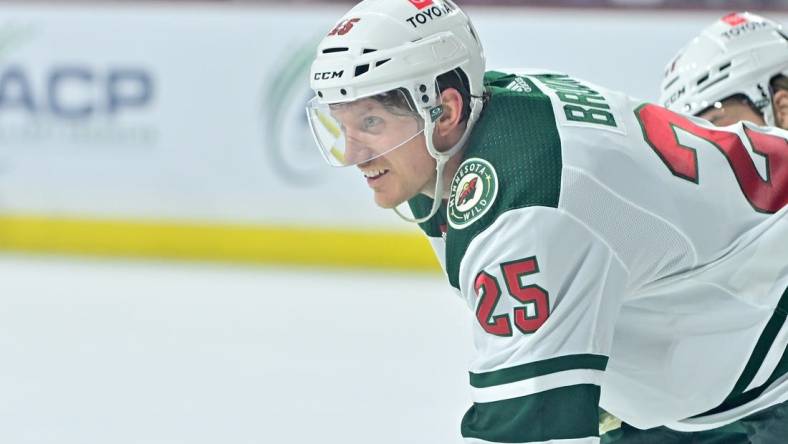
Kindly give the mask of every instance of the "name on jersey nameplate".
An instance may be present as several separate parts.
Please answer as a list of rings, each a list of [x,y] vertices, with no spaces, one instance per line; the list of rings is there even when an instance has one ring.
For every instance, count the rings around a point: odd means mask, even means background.
[[[623,134],[625,133],[617,117],[605,97],[597,91],[577,80],[562,74],[546,74],[534,76],[555,95],[560,103],[561,111],[556,113],[557,120],[566,125],[577,126],[587,126],[600,128]]]

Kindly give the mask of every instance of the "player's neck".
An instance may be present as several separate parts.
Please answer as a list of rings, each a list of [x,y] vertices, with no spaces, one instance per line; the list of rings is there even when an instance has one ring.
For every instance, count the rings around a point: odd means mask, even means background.
[[[443,192],[442,199],[448,199],[450,193],[451,185],[452,180],[460,165],[463,160],[464,156],[463,150],[462,150],[456,154],[449,159],[446,164],[443,173],[443,188],[444,188]]]

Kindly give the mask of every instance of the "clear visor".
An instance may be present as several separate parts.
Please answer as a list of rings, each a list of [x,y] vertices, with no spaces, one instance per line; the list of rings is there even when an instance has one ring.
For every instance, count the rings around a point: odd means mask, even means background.
[[[307,104],[307,114],[314,138],[323,156],[330,165],[337,166],[351,166],[366,162],[386,154],[399,147],[413,140],[424,132],[424,122],[415,107],[407,92],[401,89],[397,89],[385,93],[352,101],[327,105],[319,103],[316,97]]]

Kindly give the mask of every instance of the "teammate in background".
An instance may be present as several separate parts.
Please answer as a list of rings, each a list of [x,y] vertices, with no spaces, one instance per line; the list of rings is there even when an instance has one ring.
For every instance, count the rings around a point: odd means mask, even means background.
[[[779,24],[754,14],[744,12],[726,15],[705,29],[682,49],[667,66],[662,84],[660,103],[674,111],[697,116],[708,120],[718,126],[724,126],[744,120],[763,126],[767,125],[788,129],[788,42],[788,38]]]
[[[676,54],[666,67],[661,89],[660,102],[673,111],[693,115],[705,119],[718,126],[726,126],[742,121],[763,125],[777,126],[784,129],[788,128],[788,63],[788,41],[779,24],[754,14],[742,12],[728,14],[707,27]],[[738,421],[723,428],[704,432],[684,433],[663,428],[640,431],[625,424],[612,422],[610,416],[603,416],[614,430],[602,436],[602,443],[645,442],[679,442],[698,443],[735,442],[734,436],[746,443],[747,427],[752,427],[751,421]],[[649,437],[661,437],[656,441],[643,438],[647,433]]]
[[[788,435],[788,325],[788,132],[742,124],[722,129],[562,74],[543,72],[486,72],[482,46],[468,17],[450,0],[365,0],[342,17],[319,45],[310,76],[316,97],[306,106],[313,135],[325,159],[334,166],[358,166],[380,207],[391,208],[407,202],[416,221],[431,241],[449,281],[475,315],[473,330],[476,355],[469,368],[473,405],[462,420],[461,432],[468,443],[598,443],[598,405],[640,430],[663,426],[683,431],[716,429],[730,443],[779,443]],[[738,436],[719,428],[739,421],[754,425]],[[636,442],[675,443],[645,432]]]

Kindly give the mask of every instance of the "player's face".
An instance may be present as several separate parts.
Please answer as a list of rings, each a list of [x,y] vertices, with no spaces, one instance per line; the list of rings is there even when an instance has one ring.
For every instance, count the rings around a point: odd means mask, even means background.
[[[765,125],[763,117],[753,109],[746,99],[742,99],[737,97],[733,97],[722,101],[698,114],[698,116],[709,121],[716,126],[726,126],[737,123],[741,121],[748,121],[761,126]]]
[[[421,131],[421,122],[417,115],[383,106],[380,102],[372,99],[365,99],[344,106],[332,108],[332,116],[339,122],[346,141],[344,156],[346,164],[357,164],[373,192],[376,203],[383,208],[392,208],[404,202],[424,190],[434,191],[430,187],[434,187],[435,161],[427,152],[425,141]]]
[[[400,204],[422,192],[433,193],[435,185],[435,161],[428,153],[425,140],[423,135],[420,135],[404,145],[382,156],[365,163],[358,165],[374,195],[375,202],[382,208],[392,208]]]

